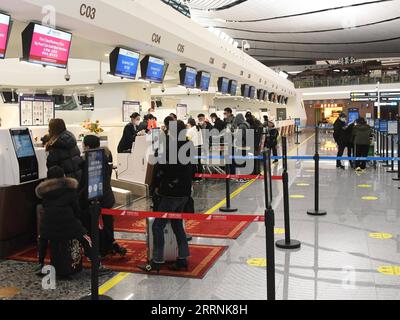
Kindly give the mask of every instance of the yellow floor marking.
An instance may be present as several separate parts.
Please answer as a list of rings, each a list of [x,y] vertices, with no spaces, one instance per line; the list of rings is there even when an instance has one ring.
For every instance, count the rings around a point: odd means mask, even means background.
[[[297,183],[299,184],[295,184],[300,187],[306,187],[311,185],[307,183]]]
[[[389,239],[393,238],[393,235],[388,233],[371,233],[370,232],[369,237],[376,239]]]
[[[400,276],[400,266],[382,266],[378,268],[378,272],[385,275],[396,276]]]
[[[103,295],[104,294],[123,280],[130,274],[128,273],[120,273],[105,283],[100,287],[99,288],[99,295]]]
[[[248,259],[247,262],[248,265],[254,267],[266,267],[267,265],[267,260],[263,258],[251,258],[253,259]]]
[[[290,198],[295,199],[303,199],[306,197],[303,195],[291,195]]]
[[[366,184],[361,184],[357,186],[360,188],[372,188],[372,185]]]
[[[378,197],[370,196],[366,196],[362,197],[362,200],[369,201],[375,201],[379,199]]]
[[[284,234],[285,233],[285,229],[283,228],[275,228],[274,233],[277,235]]]
[[[13,287],[3,287],[5,288],[0,288],[0,298],[11,298],[15,296],[20,293],[21,290],[19,288]]]
[[[104,294],[107,292],[123,280],[130,274],[128,273],[119,273],[119,274],[110,280],[108,281],[99,288],[99,294]],[[257,180],[256,179],[250,181],[241,187],[231,194],[231,199],[233,199]],[[224,205],[226,204],[226,199],[225,199],[219,203],[205,213],[205,214],[209,215],[214,213],[215,212]],[[303,145],[309,141],[315,134],[312,134],[310,137],[305,140],[299,145],[296,146],[288,153],[289,155],[296,150],[297,150]],[[266,259],[264,259],[265,264],[264,267],[266,266]]]

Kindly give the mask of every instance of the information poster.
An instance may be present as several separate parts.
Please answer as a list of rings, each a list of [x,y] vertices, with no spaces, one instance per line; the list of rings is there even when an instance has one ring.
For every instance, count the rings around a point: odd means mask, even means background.
[[[300,118],[296,118],[295,121],[295,126],[300,127],[301,125],[301,119]]]
[[[355,108],[351,108],[349,111],[348,116],[348,124],[355,123],[355,121],[359,119],[359,110]]]
[[[129,122],[131,121],[130,117],[134,112],[140,113],[140,102],[138,101],[123,101],[123,122]]]
[[[92,150],[87,153],[87,170],[88,192],[88,200],[92,200],[99,199],[103,196],[104,176],[104,149],[99,149],[97,150]]]
[[[398,133],[398,122],[396,121],[388,121],[388,134],[393,135],[397,135]]]
[[[187,116],[187,113],[188,109],[186,104],[178,104],[176,108],[176,113],[178,120],[185,120]]]
[[[29,96],[21,96],[20,99],[20,126],[44,126],[49,124],[50,120],[55,118],[55,107],[53,98],[48,97],[48,98],[42,97],[44,98]]]

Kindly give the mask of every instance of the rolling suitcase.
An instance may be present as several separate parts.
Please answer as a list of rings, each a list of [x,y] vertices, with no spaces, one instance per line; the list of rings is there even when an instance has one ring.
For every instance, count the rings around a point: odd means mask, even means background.
[[[176,261],[178,254],[178,250],[176,238],[169,221],[164,230],[165,243],[164,250],[164,260],[167,262],[171,262]],[[152,226],[155,219],[153,218],[147,218],[147,256],[149,263],[152,258],[153,254],[153,237]]]

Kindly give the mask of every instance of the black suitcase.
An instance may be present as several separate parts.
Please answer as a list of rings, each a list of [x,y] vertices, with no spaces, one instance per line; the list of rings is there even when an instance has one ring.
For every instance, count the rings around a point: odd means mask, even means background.
[[[55,241],[53,239],[50,243],[51,260],[51,264],[56,270],[56,276],[70,276],[82,271],[82,250],[80,242],[77,240],[71,240]]]

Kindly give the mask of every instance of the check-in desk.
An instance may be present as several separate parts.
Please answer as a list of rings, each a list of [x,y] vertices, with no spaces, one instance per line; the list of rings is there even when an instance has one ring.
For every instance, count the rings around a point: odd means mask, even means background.
[[[118,154],[118,177],[116,181],[113,181],[113,186],[125,189],[132,191],[134,195],[144,196],[148,196],[148,191],[152,181],[154,164],[154,159],[153,140],[152,135],[147,135],[143,136],[137,136],[132,148],[132,153],[122,153]]]
[[[22,248],[26,245],[33,242],[36,236],[36,207],[38,203],[35,193],[35,189],[41,179],[44,179],[46,175],[46,153],[43,148],[35,149],[32,140],[29,129],[25,128],[18,128],[14,129],[0,129],[0,257],[4,257],[9,255]]]

